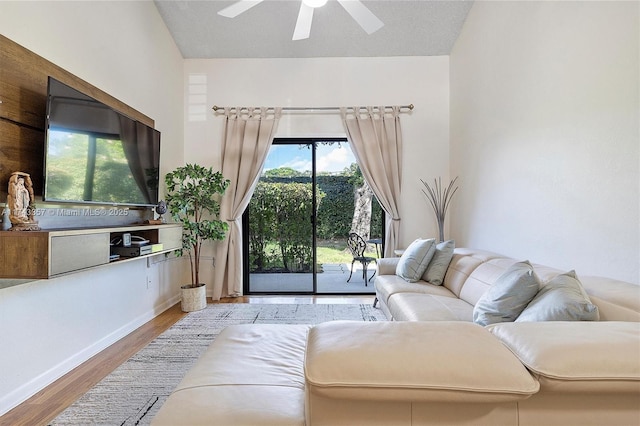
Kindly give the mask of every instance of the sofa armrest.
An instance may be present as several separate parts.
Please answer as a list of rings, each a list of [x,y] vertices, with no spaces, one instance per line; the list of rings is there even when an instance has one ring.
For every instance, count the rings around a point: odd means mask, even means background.
[[[342,400],[440,402],[457,402],[484,403],[507,402],[525,399],[538,391],[539,384],[513,354],[483,327],[472,323],[440,321],[428,322],[364,322],[332,321],[315,326],[309,331],[305,361],[305,374],[307,401],[311,395]]]
[[[378,271],[378,275],[395,275],[397,265],[400,259],[396,257],[394,258],[381,258],[377,260]]]

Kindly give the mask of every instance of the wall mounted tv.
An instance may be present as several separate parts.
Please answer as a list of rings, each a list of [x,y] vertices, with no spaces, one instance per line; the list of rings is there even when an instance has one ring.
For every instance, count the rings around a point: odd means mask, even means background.
[[[49,76],[48,87],[43,200],[49,202],[59,202],[81,204],[85,203],[130,206],[155,206],[158,201],[160,144],[160,132],[123,114],[87,95]]]

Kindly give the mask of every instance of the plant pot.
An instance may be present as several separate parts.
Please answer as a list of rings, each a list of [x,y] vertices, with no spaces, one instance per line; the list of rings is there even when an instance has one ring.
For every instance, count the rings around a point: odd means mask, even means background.
[[[186,285],[181,287],[181,308],[183,312],[191,312],[200,310],[205,308],[207,303],[206,300],[206,285],[201,283],[197,287],[193,287],[190,285]]]

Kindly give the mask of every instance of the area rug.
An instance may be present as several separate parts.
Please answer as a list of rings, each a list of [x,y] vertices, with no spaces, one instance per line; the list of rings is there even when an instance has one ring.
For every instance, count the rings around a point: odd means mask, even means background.
[[[115,370],[52,421],[50,425],[148,425],[166,399],[182,378],[222,329],[230,325],[251,323],[272,324],[315,324],[332,320],[385,321],[384,313],[370,305],[360,304],[210,304],[203,310],[188,314]]]

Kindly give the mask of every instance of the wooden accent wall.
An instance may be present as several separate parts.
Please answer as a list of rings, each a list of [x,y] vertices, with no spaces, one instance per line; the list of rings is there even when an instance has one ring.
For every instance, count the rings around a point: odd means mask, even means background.
[[[12,172],[21,171],[31,174],[35,196],[42,196],[43,166],[45,135],[45,119],[48,75],[76,89],[149,126],[154,126],[154,121],[99,89],[5,37],[0,34],[0,205],[6,201],[9,176]]]

